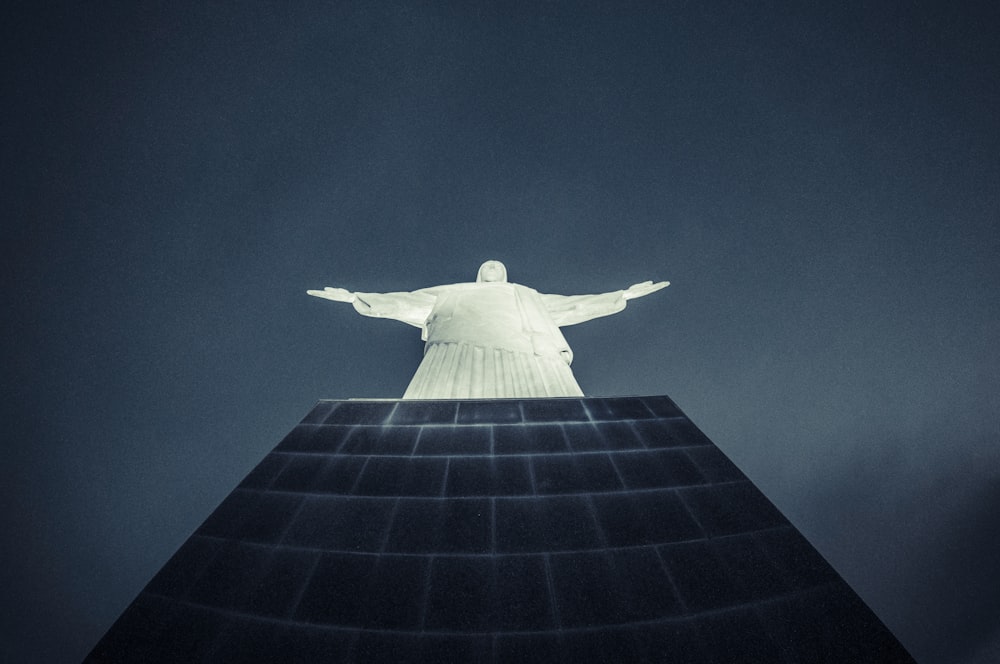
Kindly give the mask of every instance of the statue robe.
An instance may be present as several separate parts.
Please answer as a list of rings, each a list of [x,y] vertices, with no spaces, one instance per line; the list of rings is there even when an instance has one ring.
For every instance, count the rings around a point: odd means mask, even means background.
[[[583,396],[571,370],[572,352],[559,328],[621,311],[626,305],[621,291],[596,295],[568,296],[545,294],[521,285],[505,282],[480,282],[455,284],[399,293],[355,293],[354,307],[362,315],[395,319],[420,328],[425,345],[424,357],[404,394],[403,399],[433,399]]]

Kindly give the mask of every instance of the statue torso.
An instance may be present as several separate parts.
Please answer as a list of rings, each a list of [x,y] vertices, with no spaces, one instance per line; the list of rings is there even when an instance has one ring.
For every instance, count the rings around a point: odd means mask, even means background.
[[[520,352],[532,352],[531,338],[526,332],[516,286],[509,283],[469,283],[443,287],[436,293],[437,299],[426,324],[428,343],[464,343],[487,347],[500,348]]]
[[[537,291],[517,284],[504,283],[465,283],[431,288],[424,291],[437,297],[433,308],[425,323],[425,340],[429,343],[461,343],[546,356],[559,356],[568,363],[572,356],[563,336],[544,307]]]

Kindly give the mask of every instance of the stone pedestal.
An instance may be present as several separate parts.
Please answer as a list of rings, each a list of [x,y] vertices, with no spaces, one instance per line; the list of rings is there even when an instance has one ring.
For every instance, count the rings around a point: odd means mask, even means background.
[[[667,397],[524,399],[449,401],[322,401],[240,484],[154,578],[90,654],[88,662],[634,662],[911,662],[903,648],[814,548]]]

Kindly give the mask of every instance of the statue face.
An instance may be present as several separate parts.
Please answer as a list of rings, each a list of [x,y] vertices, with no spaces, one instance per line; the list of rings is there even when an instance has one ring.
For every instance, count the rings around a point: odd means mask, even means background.
[[[505,266],[501,262],[494,260],[484,262],[478,271],[477,282],[506,282],[507,278],[507,274]]]

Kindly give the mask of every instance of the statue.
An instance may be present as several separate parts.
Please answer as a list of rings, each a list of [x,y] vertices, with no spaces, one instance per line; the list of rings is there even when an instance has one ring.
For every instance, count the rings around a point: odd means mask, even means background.
[[[559,328],[616,313],[624,309],[628,300],[649,294],[668,286],[669,282],[643,282],[626,289],[603,294],[567,296],[541,293],[529,287],[508,282],[506,268],[500,261],[489,260],[480,267],[476,282],[437,286],[409,292],[385,293],[351,292],[341,288],[307,291],[309,295],[351,304],[363,315],[397,320],[420,328],[425,345],[424,357],[404,394],[403,399],[435,399],[584,396],[569,367],[574,356]]]

